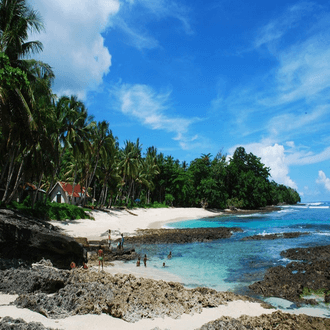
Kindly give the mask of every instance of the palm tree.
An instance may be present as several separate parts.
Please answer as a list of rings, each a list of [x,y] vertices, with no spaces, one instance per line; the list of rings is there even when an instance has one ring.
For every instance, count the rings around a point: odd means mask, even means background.
[[[138,138],[136,143],[126,140],[125,143],[124,148],[121,153],[121,160],[119,164],[122,174],[122,185],[119,192],[121,194],[122,191],[125,184],[128,183],[128,186],[126,198],[126,206],[128,203],[135,179],[138,173],[139,165],[140,160],[141,162],[141,147]]]
[[[43,47],[41,41],[28,41],[29,32],[38,33],[44,29],[41,19],[37,11],[30,9],[27,5],[25,0],[0,0],[0,52],[4,53],[9,57],[10,61],[13,66],[20,66],[20,60],[33,53],[42,51]]]
[[[40,113],[42,108],[41,104],[40,91],[50,87],[50,81],[54,76],[50,67],[40,62],[25,59],[32,53],[42,51],[42,44],[38,41],[28,41],[29,32],[39,32],[44,28],[37,12],[30,9],[24,0],[0,0],[0,42],[1,68],[5,70],[6,84],[1,79],[0,96],[0,108],[1,128],[4,150],[4,154],[8,160],[2,169],[0,185],[5,181],[5,192],[1,201],[8,202],[17,188],[21,176],[24,171],[24,164],[33,147],[38,144],[40,137],[45,136],[45,127],[40,119],[44,116]],[[17,180],[13,183],[14,172]],[[10,189],[13,190],[7,199]]]

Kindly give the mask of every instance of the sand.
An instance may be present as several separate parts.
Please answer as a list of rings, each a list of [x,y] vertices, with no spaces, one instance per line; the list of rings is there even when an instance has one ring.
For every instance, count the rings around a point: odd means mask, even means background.
[[[259,303],[255,303],[242,301],[235,301],[219,307],[203,309],[201,314],[188,315],[184,314],[178,319],[173,319],[168,317],[151,320],[146,318],[135,323],[129,323],[104,314],[100,315],[86,315],[69,317],[64,319],[48,319],[42,315],[27,309],[21,309],[9,304],[18,296],[12,295],[0,294],[0,317],[9,316],[16,318],[22,318],[28,322],[40,322],[48,327],[73,330],[108,329],[112,328],[116,329],[127,330],[152,329],[156,327],[160,329],[195,329],[212,320],[225,316],[239,317],[241,315],[257,316],[273,312],[275,310],[264,309]],[[110,213],[98,211],[93,211],[92,214],[95,220],[80,220],[60,222],[54,221],[52,223],[61,228],[67,234],[74,237],[85,237],[91,240],[95,240],[106,239],[108,229],[112,229],[112,238],[118,238],[122,232],[125,236],[132,235],[137,229],[158,228],[165,226],[169,222],[207,217],[214,217],[223,213],[215,211],[214,212],[197,208],[168,208],[166,209],[135,209],[129,212],[125,210],[111,210]],[[105,270],[112,273],[131,273],[137,276],[174,281],[179,281],[180,279],[165,271],[153,270],[148,272],[142,267],[138,268],[121,262],[115,262],[113,267],[105,267]]]
[[[224,214],[223,212],[217,211],[211,211],[200,208],[170,208],[144,209],[134,209],[129,211],[122,209],[111,210],[111,212],[93,211],[91,213],[95,220],[89,220],[85,219],[81,220],[65,221],[52,221],[53,224],[61,228],[69,235],[75,237],[85,237],[91,240],[107,239],[108,230],[111,229],[112,233],[112,238],[118,238],[122,232],[125,236],[134,234],[137,229],[160,228],[168,223],[183,220],[204,218],[207,217],[213,217]]]

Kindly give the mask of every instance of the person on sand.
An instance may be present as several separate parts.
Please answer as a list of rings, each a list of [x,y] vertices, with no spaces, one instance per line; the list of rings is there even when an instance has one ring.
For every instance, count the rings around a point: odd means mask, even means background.
[[[136,266],[139,267],[140,265],[140,257],[138,257],[138,259],[136,263]]]
[[[123,249],[124,242],[124,238],[122,233],[121,235],[121,249]]]
[[[173,258],[172,257],[171,251],[170,251],[167,257],[169,259]]]
[[[109,249],[111,252],[111,231],[109,228],[108,233],[108,243]]]
[[[100,244],[98,252],[99,264],[99,272],[100,270],[100,266],[102,262],[102,271],[103,269],[103,263],[104,253],[101,247],[101,246]]]
[[[144,266],[147,267],[147,255],[145,254],[143,261],[144,262]]]
[[[76,268],[76,266],[75,262],[72,261],[70,265],[71,270],[72,269]]]

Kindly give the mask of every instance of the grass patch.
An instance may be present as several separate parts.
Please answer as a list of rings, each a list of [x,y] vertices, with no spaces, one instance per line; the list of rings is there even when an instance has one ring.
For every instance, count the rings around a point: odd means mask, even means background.
[[[323,296],[325,294],[330,294],[330,290],[326,289],[319,289],[315,290],[305,287],[303,289],[303,294],[302,292],[301,297],[306,296],[316,295],[317,296]]]
[[[36,203],[34,208],[31,207],[29,199],[28,198],[22,203],[13,202],[6,206],[9,209],[17,210],[24,214],[28,216],[49,220],[61,220],[88,219],[92,218],[85,212],[90,210],[73,205],[47,202],[46,204],[39,202]]]

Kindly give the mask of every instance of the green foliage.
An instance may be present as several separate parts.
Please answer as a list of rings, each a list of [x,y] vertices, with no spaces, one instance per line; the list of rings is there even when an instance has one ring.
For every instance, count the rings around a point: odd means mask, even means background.
[[[166,194],[165,197],[165,204],[171,206],[173,206],[174,199],[175,199],[173,195],[169,194]]]
[[[24,85],[24,87],[28,87],[30,83],[29,82],[27,76],[28,75],[19,68],[15,68],[10,65],[9,57],[2,52],[0,52],[0,86],[3,88],[8,90],[17,88],[21,89]]]
[[[6,207],[8,208],[17,210],[21,212],[26,215],[31,216],[42,219],[51,220],[63,220],[86,219],[90,219],[90,216],[85,212],[89,210],[77,206],[68,204],[52,203],[48,202],[45,204],[41,202],[37,202],[34,208],[31,207],[31,200],[29,196],[22,203],[12,202]]]
[[[240,200],[239,201],[237,197],[233,197],[235,198],[229,199],[227,201],[227,207],[230,208],[243,208],[244,206],[244,201]]]
[[[302,294],[299,296],[304,297],[314,295],[321,296],[325,295],[330,294],[330,290],[326,289],[320,289],[314,290],[304,286]]]

